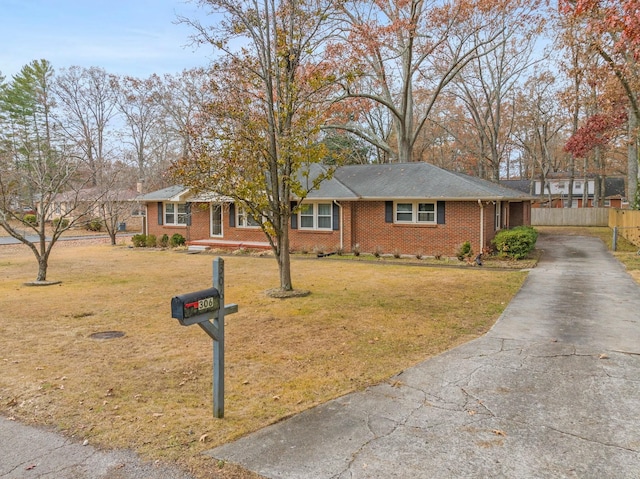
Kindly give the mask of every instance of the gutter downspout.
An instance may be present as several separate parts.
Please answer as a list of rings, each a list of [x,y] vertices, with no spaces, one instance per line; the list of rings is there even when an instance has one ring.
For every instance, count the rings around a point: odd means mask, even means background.
[[[479,252],[482,253],[484,246],[484,206],[481,201],[482,200],[478,199],[478,204],[480,208],[480,247]]]
[[[343,217],[343,210],[342,205],[335,200],[333,200],[333,203],[338,206],[339,210],[339,214],[340,242],[340,249],[343,250],[344,248],[344,233],[343,222],[344,224]]]

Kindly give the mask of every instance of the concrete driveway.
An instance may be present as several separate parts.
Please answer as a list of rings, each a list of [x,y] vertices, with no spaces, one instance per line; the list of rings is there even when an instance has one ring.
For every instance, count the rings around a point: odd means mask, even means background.
[[[333,479],[386,478],[640,478],[640,288],[597,239],[566,236],[541,236],[538,245],[546,254],[492,330],[483,337],[413,367],[384,383],[340,398],[208,452],[212,457],[240,464],[269,478]]]

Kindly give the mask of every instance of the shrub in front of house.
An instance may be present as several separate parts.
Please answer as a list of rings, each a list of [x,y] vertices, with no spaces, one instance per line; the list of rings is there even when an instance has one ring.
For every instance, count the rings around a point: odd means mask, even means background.
[[[37,224],[37,219],[36,215],[32,214],[26,214],[25,216],[24,214],[23,220],[24,222],[34,226],[38,225]]]
[[[466,258],[472,257],[473,253],[470,241],[465,241],[458,249],[456,256],[458,260],[462,261]]]
[[[170,246],[172,247],[176,247],[185,245],[186,242],[185,237],[178,233],[176,233],[171,236],[170,242]]]
[[[500,256],[507,257],[514,259],[524,259],[534,250],[537,239],[538,233],[533,227],[527,226],[520,226],[515,228],[507,230],[502,230],[498,232],[492,242],[496,251]]]
[[[151,248],[156,247],[157,243],[157,238],[155,235],[149,234],[146,238],[146,246]]]
[[[59,224],[62,229],[67,228],[69,225],[69,219],[65,218],[56,218],[52,221],[52,225],[57,228]]]
[[[158,244],[160,247],[164,248],[168,247],[169,243],[169,238],[167,234],[163,234],[161,238],[159,239]]]
[[[86,229],[90,231],[97,232],[101,231],[103,225],[102,221],[98,218],[94,218],[89,221],[86,226]]]
[[[132,236],[132,242],[134,247],[146,247],[146,241],[147,239],[145,234],[136,234]]]

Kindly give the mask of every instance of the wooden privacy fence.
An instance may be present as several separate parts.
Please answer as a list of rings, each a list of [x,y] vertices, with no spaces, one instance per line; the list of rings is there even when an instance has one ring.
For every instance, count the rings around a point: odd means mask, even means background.
[[[531,213],[531,222],[532,226],[608,226],[611,208],[532,208]]]
[[[636,210],[630,210],[610,209],[608,225],[611,228],[617,228],[617,233],[635,245],[640,247],[640,211]]]

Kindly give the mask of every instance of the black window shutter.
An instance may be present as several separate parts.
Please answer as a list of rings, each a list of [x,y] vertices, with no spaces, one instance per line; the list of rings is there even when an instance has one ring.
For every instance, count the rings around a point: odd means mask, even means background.
[[[393,223],[393,201],[386,201],[385,204],[385,222],[388,223]]]
[[[438,201],[437,204],[437,224],[445,224],[445,201]]]
[[[295,207],[296,209],[297,204],[296,202],[292,202],[290,203],[291,215],[291,229],[296,229],[298,228],[297,221],[298,218],[297,213],[294,213]]]
[[[339,207],[336,203],[333,203],[332,216],[333,216],[332,220],[333,226],[332,224],[332,229],[337,232],[340,228],[340,224]]]
[[[157,210],[158,208],[157,215],[158,225],[163,225],[163,204],[162,202],[158,202],[157,205]]]
[[[185,207],[186,215],[186,222],[187,226],[191,226],[192,222],[191,213],[191,203],[186,203]]]
[[[231,227],[235,227],[235,205],[234,203],[230,203],[229,208],[229,226]]]

